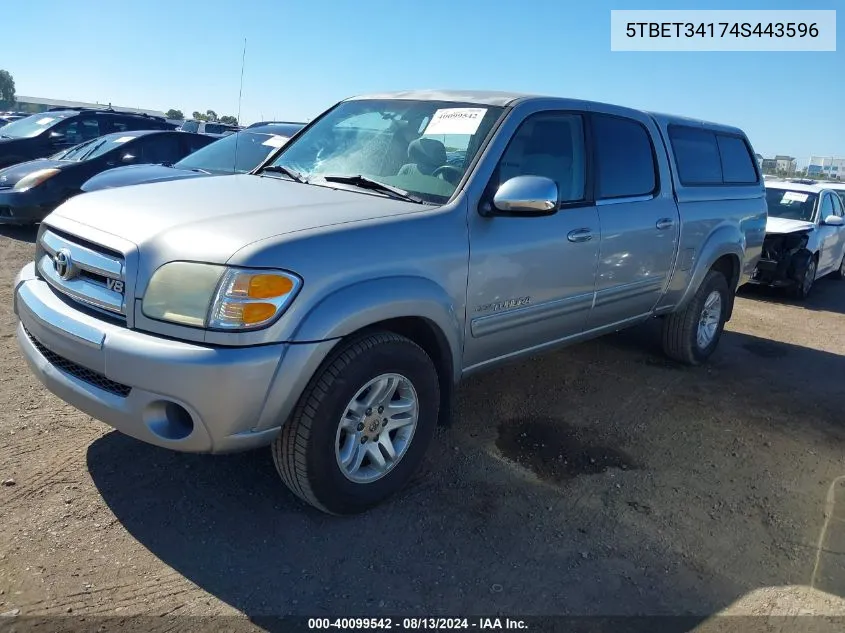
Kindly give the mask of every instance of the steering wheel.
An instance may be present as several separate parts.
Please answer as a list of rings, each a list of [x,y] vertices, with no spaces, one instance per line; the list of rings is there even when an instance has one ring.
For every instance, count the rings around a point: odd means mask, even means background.
[[[446,181],[453,185],[457,185],[460,179],[463,174],[462,170],[451,165],[443,165],[432,171],[432,176]]]

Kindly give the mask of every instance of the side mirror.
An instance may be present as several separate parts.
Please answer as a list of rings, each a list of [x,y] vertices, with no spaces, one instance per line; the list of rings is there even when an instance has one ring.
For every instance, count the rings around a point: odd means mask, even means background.
[[[549,178],[538,176],[516,176],[500,185],[493,198],[493,215],[536,216],[552,215],[557,211],[559,191],[555,182]]]
[[[833,226],[841,226],[845,225],[845,218],[831,214],[825,218],[824,217],[823,223],[824,225]]]
[[[135,155],[128,153],[124,155],[123,155],[121,159],[122,163],[130,163],[135,161],[136,157]]]
[[[54,145],[61,145],[66,141],[66,137],[64,133],[54,131],[49,133],[48,138],[50,143]]]

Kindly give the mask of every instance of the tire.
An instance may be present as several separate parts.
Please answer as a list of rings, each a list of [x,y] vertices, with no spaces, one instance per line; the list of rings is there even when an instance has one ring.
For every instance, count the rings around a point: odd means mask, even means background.
[[[721,272],[710,270],[694,296],[683,310],[667,315],[664,320],[662,331],[662,344],[664,352],[669,358],[688,365],[698,365],[704,362],[716,349],[725,325],[728,310],[732,296],[726,279]],[[706,329],[712,333],[703,346],[699,341],[699,327],[705,315],[706,308],[708,324],[716,327]],[[718,293],[718,307],[714,298],[714,293]]]
[[[790,289],[790,293],[793,298],[802,301],[806,299],[810,294],[814,286],[815,277],[817,270],[817,262],[814,256],[809,261],[807,265],[797,278],[794,286]]]
[[[436,428],[440,403],[438,375],[433,362],[423,349],[407,338],[391,332],[374,332],[341,343],[312,379],[300,399],[293,413],[272,445],[272,453],[277,471],[289,489],[307,503],[329,514],[345,515],[366,511],[402,489],[422,462]],[[383,376],[380,384],[387,384],[384,394],[390,390],[390,380],[395,380],[399,386],[395,392],[401,398],[390,403],[399,409],[416,397],[416,425],[406,424],[400,428],[392,428],[395,421],[413,419],[413,413],[396,413],[387,425],[378,430],[378,421],[384,421],[377,405],[372,406],[372,416],[354,417],[350,413],[358,395],[363,402],[372,391],[363,389],[372,381]],[[341,447],[346,447],[356,455],[361,449],[367,453],[357,471],[347,475],[340,463],[345,454]],[[381,443],[387,441],[392,446],[398,459],[381,474],[367,451],[375,450],[388,465],[391,461]],[[367,481],[356,481],[352,477],[363,478],[368,475],[378,477]],[[342,419],[354,421],[348,428],[340,426]],[[359,448],[357,439],[365,440]]]

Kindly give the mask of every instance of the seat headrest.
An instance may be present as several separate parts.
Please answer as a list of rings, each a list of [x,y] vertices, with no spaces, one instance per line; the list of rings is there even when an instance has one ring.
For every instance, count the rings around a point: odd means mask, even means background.
[[[421,171],[430,172],[447,163],[447,157],[445,147],[443,143],[434,139],[426,138],[420,138],[413,141],[409,144],[408,153],[410,160],[415,163]]]

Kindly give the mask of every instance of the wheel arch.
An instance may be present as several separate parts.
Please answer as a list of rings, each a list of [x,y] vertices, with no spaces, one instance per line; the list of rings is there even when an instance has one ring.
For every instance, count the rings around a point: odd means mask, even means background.
[[[728,308],[727,319],[731,318],[734,302],[734,297],[742,273],[742,269],[745,253],[745,237],[736,226],[724,225],[711,233],[701,249],[692,270],[689,282],[681,298],[676,305],[675,310],[682,310],[694,296],[707,275],[712,270],[717,270],[725,276],[731,291],[731,297]]]
[[[380,330],[389,331],[404,336],[419,345],[431,358],[437,370],[441,394],[440,423],[448,423],[454,389],[460,377],[463,342],[463,308],[456,308],[444,289],[430,279],[418,277],[389,277],[350,285],[327,296],[307,314],[293,335],[294,342],[343,340]]]

